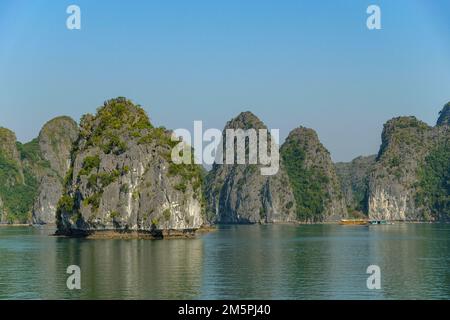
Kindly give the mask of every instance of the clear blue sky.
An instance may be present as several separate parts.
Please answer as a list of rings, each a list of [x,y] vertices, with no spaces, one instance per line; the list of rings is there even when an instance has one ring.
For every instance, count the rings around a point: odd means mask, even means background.
[[[50,118],[60,115],[68,115],[78,120],[83,113],[92,112],[109,97],[125,96],[144,106],[155,124],[173,128],[192,128],[193,120],[203,120],[207,127],[222,128],[226,121],[245,110],[254,111],[269,127],[280,128],[283,139],[291,129],[301,125],[314,128],[335,161],[347,161],[361,154],[372,154],[378,151],[383,123],[394,116],[414,115],[430,124],[434,124],[439,110],[450,98],[450,0],[346,1],[342,0],[318,1],[211,0],[205,1],[122,1],[50,0],[44,1],[0,0],[0,125],[14,130],[21,141],[27,141],[36,136],[41,126]],[[71,4],[80,5],[82,13],[82,28],[79,32],[66,30],[66,7]],[[366,27],[366,7],[377,3],[382,9],[382,31],[369,31]]]

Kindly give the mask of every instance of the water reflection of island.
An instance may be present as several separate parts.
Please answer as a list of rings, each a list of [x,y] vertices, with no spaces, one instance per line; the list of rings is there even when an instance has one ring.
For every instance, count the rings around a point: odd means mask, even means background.
[[[76,264],[81,267],[82,277],[82,289],[79,294],[80,298],[107,299],[192,299],[198,297],[201,284],[203,245],[201,239],[191,239],[159,241],[143,240],[99,240],[61,239],[65,248],[60,257],[67,265]]]
[[[0,238],[0,298],[54,299],[250,299],[447,299],[450,295],[450,270],[448,266],[450,251],[450,228],[448,224],[398,224],[390,226],[351,227],[325,224],[300,226],[286,225],[221,226],[218,231],[193,239],[159,241],[145,240],[95,240],[49,237],[50,232],[44,229],[30,228],[17,228],[1,229]],[[67,277],[66,270],[69,265],[81,266],[81,290],[69,290],[66,285]],[[378,265],[381,270],[381,290],[369,290],[366,286],[368,265]]]

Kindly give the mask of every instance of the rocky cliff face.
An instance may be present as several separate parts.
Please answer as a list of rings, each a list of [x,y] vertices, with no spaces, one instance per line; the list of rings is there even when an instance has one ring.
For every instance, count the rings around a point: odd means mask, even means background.
[[[448,182],[444,181],[450,170],[449,156],[449,127],[445,123],[445,116],[448,108],[448,104],[440,114],[439,126],[431,127],[413,117],[401,117],[392,119],[385,124],[382,136],[382,144],[373,170],[369,176],[369,186],[368,203],[369,217],[375,219],[400,220],[430,220],[443,219],[442,210],[449,207],[449,193]],[[433,181],[428,181],[438,170],[442,171],[435,175]],[[434,199],[438,193],[440,199]],[[435,192],[430,191],[434,188]]]
[[[79,131],[77,123],[69,117],[62,116],[54,119],[46,123],[41,130],[38,137],[39,146],[43,157],[48,161],[52,169],[61,177],[65,177],[67,171],[70,167],[70,157],[72,146],[78,137]]]
[[[39,181],[39,186],[32,210],[32,222],[35,224],[54,224],[56,212],[57,204],[63,192],[63,182],[70,165],[70,154],[73,144],[78,137],[78,126],[75,121],[68,117],[58,117],[46,123],[40,132],[38,139],[37,138],[41,157],[43,161],[47,162],[47,165],[41,166],[34,169],[35,175]]]
[[[376,161],[376,155],[369,156],[360,156],[348,163],[336,163],[336,171],[341,181],[342,190],[349,213],[367,213],[367,201],[368,181],[368,177]]]
[[[22,166],[20,154],[16,144],[16,135],[11,131],[4,128],[0,128],[0,212],[0,223],[18,223],[27,221],[28,212],[24,209],[24,205],[23,201],[25,196],[29,196],[26,189],[26,182]]]
[[[438,120],[437,121],[437,126],[439,126],[450,125],[450,102],[448,102],[441,111],[440,111]]]
[[[310,222],[335,221],[347,216],[347,211],[337,175],[328,150],[321,144],[315,131],[304,127],[299,127],[292,131],[281,148],[281,153],[293,191],[295,197],[297,216],[299,220]]]
[[[14,133],[6,129],[0,129],[0,176],[0,195],[3,199],[0,210],[3,222],[28,223],[32,222],[38,224],[55,222],[56,205],[62,193],[62,183],[70,158],[70,150],[73,142],[78,134],[77,124],[68,117],[61,117],[48,122],[43,128],[38,138],[24,144],[17,142]],[[65,167],[60,164],[65,163]]]
[[[93,233],[97,231],[138,231],[163,236],[174,231],[196,230],[204,223],[202,208],[202,196],[201,189],[202,183],[201,168],[196,165],[175,165],[170,159],[171,149],[176,142],[170,141],[171,133],[162,128],[154,128],[143,110],[125,98],[118,98],[106,102],[98,111],[96,115],[85,115],[80,122],[80,137],[73,150],[71,167],[67,176],[64,196],[59,201],[57,218],[58,233],[68,235]]]
[[[248,158],[249,150],[247,145],[246,152],[246,164],[224,164],[214,164],[206,179],[205,195],[207,202],[207,210],[209,219],[214,222],[221,223],[260,223],[287,222],[296,220],[295,209],[296,204],[288,178],[282,163],[276,175],[262,175],[260,170],[263,165],[257,164],[249,164]],[[253,129],[257,130],[262,129],[267,131],[267,127],[254,115],[249,112],[243,112],[226,124],[222,143],[225,151],[226,141],[225,135],[227,129]]]
[[[0,128],[0,152],[2,156],[3,156],[5,160],[9,160],[10,162],[15,164],[18,168],[20,177],[23,182],[23,174],[22,169],[20,165],[20,154],[17,148],[16,143],[16,138],[15,133],[5,128]]]

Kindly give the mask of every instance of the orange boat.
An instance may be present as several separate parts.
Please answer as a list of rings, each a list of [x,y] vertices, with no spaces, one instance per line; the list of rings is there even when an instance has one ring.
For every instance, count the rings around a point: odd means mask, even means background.
[[[368,224],[368,220],[362,219],[342,219],[340,222],[341,225],[366,225]]]

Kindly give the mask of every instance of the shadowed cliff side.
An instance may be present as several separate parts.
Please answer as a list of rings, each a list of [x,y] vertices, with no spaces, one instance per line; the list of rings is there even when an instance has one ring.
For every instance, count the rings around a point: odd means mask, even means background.
[[[337,221],[347,216],[347,211],[339,180],[328,150],[321,144],[315,131],[304,127],[300,127],[292,130],[281,148],[281,153],[294,194],[297,206],[296,207],[297,219],[306,222],[316,222]]]
[[[206,179],[205,194],[207,205],[208,216],[211,221],[218,223],[261,223],[292,222],[296,220],[295,209],[295,200],[289,184],[288,177],[281,162],[278,172],[274,175],[265,176],[261,174],[261,168],[266,166],[259,164],[249,164],[249,146],[247,141],[246,146],[246,164],[214,164]],[[252,112],[243,112],[233,119],[227,122],[223,131],[224,135],[222,141],[225,150],[226,143],[225,134],[227,129],[240,129],[244,130],[253,129],[257,131],[261,129],[267,132],[267,128]]]

